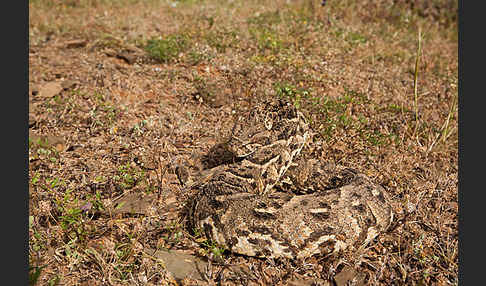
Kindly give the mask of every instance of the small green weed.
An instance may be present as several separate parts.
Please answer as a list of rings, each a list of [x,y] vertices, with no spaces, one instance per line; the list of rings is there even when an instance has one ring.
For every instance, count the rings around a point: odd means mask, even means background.
[[[53,192],[57,191],[57,190],[61,189],[67,185],[66,181],[63,180],[57,177],[49,178],[42,179],[38,173],[37,173],[32,177],[31,182],[33,186],[37,186],[46,191]]]
[[[73,194],[73,190],[70,189],[66,190],[62,199],[56,199],[57,211],[61,214],[58,218],[59,223],[66,236],[67,240],[73,242],[75,241],[84,242],[88,236],[88,232],[86,227],[87,215],[85,207],[86,206],[78,207],[79,203],[78,199]],[[101,209],[103,206],[100,199],[101,199],[99,192],[98,192],[92,202],[89,202],[90,208],[91,209],[93,204],[97,209]]]
[[[200,250],[200,254],[204,256],[212,256],[218,260],[222,260],[223,259],[223,255],[226,249],[224,246],[220,245],[213,241],[206,238],[203,233],[203,230],[198,228],[193,228],[193,234],[195,238],[196,241],[200,243],[201,248]]]
[[[163,230],[164,235],[162,237],[166,245],[171,246],[173,246],[181,242],[181,239],[183,235],[182,230],[182,225],[177,222],[171,222],[165,226],[164,231]]]
[[[229,30],[217,31],[213,31],[211,30],[204,33],[203,38],[208,45],[216,49],[218,53],[224,53],[228,47],[236,47],[238,44],[238,35],[236,31]]]
[[[103,202],[101,198],[101,192],[99,191],[98,190],[94,196],[90,195],[88,197],[88,203],[86,203],[84,207],[88,210],[100,211],[104,210],[104,206]]]
[[[120,181],[120,186],[124,189],[130,189],[132,188],[140,181],[145,177],[145,172],[142,170],[138,171],[128,163],[126,163],[126,164],[119,167],[118,170],[118,175],[114,176],[115,181]]]
[[[310,91],[306,89],[302,88],[298,88],[294,85],[285,83],[276,83],[274,86],[275,91],[277,96],[281,98],[287,98],[291,100],[296,108],[300,108],[302,100],[305,99],[309,98]]]
[[[265,52],[263,51],[268,50],[276,54],[284,47],[284,43],[280,36],[277,32],[273,31],[270,29],[264,29],[266,28],[260,29],[250,28],[249,30],[250,34],[255,41],[260,52]]]
[[[380,146],[388,144],[390,141],[390,137],[392,136],[384,134],[376,130],[373,131],[365,130],[361,133],[364,139],[368,141],[371,145],[376,146]]]
[[[223,259],[223,255],[226,249],[225,247],[214,242],[210,240],[206,240],[202,242],[201,246],[203,247],[202,254],[206,256],[212,256],[217,260],[222,261]]]
[[[53,286],[58,285],[61,278],[59,275],[56,275],[56,276],[50,279],[49,278],[48,284],[49,286]]]
[[[38,173],[34,173],[36,174],[32,177],[31,181],[32,185],[36,186],[38,183],[40,179],[40,174]]]
[[[140,263],[136,257],[135,252],[131,243],[121,242],[123,243],[118,243],[115,247],[115,254],[114,260],[112,263],[117,275],[116,275],[118,279],[125,280],[129,279],[133,274],[139,267]]]
[[[366,43],[368,41],[366,37],[359,33],[355,32],[349,32],[346,37],[346,40],[353,45],[357,45]]]
[[[29,269],[29,285],[32,286],[37,284],[38,279],[40,276],[42,269],[43,269],[48,265],[43,265],[41,266],[30,266]]]
[[[184,52],[188,49],[189,45],[189,37],[183,34],[176,34],[174,35],[170,35],[164,38],[154,39],[148,40],[147,44],[145,48],[151,58],[163,63],[176,62],[178,57],[180,53]]]
[[[196,65],[202,62],[206,59],[208,58],[206,54],[200,52],[194,51],[190,51],[188,54],[188,62],[192,65]]]
[[[82,210],[76,207],[63,208],[63,215],[59,217],[60,221],[61,228],[67,233],[68,237],[72,239],[76,237],[82,242],[85,235],[84,221],[83,218],[83,214]]]

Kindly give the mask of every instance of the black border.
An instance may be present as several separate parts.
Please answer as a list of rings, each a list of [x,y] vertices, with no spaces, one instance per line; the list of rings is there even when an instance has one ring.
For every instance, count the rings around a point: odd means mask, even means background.
[[[484,86],[485,78],[483,61],[479,61],[486,50],[481,43],[484,27],[478,19],[484,18],[484,10],[479,7],[474,7],[470,4],[482,2],[457,0],[459,9],[458,22],[458,80],[459,132],[458,169],[459,183],[458,192],[459,210],[458,214],[459,228],[459,243],[458,247],[459,257],[459,268],[458,273],[459,285],[480,285],[484,271],[484,256],[473,257],[484,245],[484,236],[482,231],[485,225],[483,219],[485,215],[481,213],[485,210],[484,202],[481,198],[483,190],[480,181],[478,185],[473,181],[483,178],[482,167],[471,166],[473,159],[479,157],[478,151],[484,148],[484,141],[481,135],[485,131],[482,127],[483,117],[485,113],[484,106],[478,102],[474,104],[474,100],[482,99],[484,95]],[[473,137],[470,141],[466,138],[468,127]],[[470,9],[465,9],[464,2],[468,3]],[[468,45],[465,41],[466,37],[470,40]],[[467,224],[471,233],[467,234]],[[465,75],[467,72],[467,80]]]
[[[28,158],[28,87],[29,75],[28,71],[29,29],[29,1],[10,1],[3,4],[1,22],[2,36],[1,53],[3,71],[2,76],[2,105],[4,110],[1,114],[2,130],[2,154],[3,168],[2,192],[3,206],[1,214],[2,222],[2,243],[4,264],[2,280],[7,282],[2,284],[21,285],[28,285]],[[11,279],[13,283],[8,283]]]

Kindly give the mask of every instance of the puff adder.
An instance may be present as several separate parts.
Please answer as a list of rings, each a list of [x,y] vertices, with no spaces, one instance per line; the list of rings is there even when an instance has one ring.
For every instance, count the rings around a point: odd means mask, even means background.
[[[366,245],[389,226],[393,219],[393,214],[384,189],[371,181],[368,177],[353,170],[329,164],[316,159],[315,150],[319,148],[312,142],[312,132],[302,113],[291,104],[281,99],[267,99],[254,108],[238,115],[235,119],[230,139],[213,147],[206,157],[208,169],[204,177],[191,186],[198,192],[188,203],[191,225],[202,230],[206,237],[235,253],[257,257],[274,258],[304,259],[315,255],[330,255],[345,251],[355,251]]]

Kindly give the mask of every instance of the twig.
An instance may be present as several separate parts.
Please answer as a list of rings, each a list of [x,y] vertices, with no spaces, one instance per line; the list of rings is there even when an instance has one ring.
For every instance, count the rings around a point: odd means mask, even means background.
[[[421,29],[419,26],[418,33],[418,44],[416,58],[415,64],[414,81],[414,99],[415,117],[415,121],[416,121],[414,133],[415,134],[417,130],[418,126],[418,79],[418,75],[419,61],[421,52],[421,48],[422,36]]]

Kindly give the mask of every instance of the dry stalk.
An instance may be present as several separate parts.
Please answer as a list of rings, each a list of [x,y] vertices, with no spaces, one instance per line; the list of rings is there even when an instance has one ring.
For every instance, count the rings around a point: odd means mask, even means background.
[[[414,78],[414,99],[415,119],[415,125],[414,134],[416,133],[418,126],[419,121],[418,120],[418,77],[419,61],[421,53],[422,36],[421,29],[419,26],[418,33],[418,45],[417,49],[415,65]]]
[[[456,94],[454,97],[449,113],[445,122],[442,128],[442,136],[441,138],[442,142],[446,142],[445,141],[452,131],[451,132],[447,132],[449,131],[449,127],[450,119],[454,113],[455,111],[457,100],[458,95]]]
[[[431,151],[434,145],[440,140],[444,143],[446,139],[450,136],[455,128],[449,130],[449,126],[450,120],[455,111],[457,99],[457,93],[454,97],[454,98],[450,107],[448,115],[444,123],[441,128],[441,131],[436,137],[432,143],[429,147],[427,151],[427,153]]]

